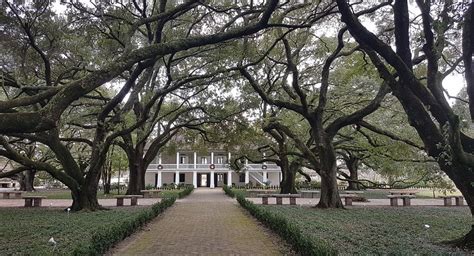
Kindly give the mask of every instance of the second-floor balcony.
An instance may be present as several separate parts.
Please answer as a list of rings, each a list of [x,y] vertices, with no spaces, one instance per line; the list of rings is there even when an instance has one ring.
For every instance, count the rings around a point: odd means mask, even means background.
[[[150,164],[147,169],[147,171],[232,171],[228,164],[170,164]],[[277,165],[272,163],[273,164],[248,164],[244,165],[244,168],[249,171],[261,172],[262,171],[280,171],[280,169]]]

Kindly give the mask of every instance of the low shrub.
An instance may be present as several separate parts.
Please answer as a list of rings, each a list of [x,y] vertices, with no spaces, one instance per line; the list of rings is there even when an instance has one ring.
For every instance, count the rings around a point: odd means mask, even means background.
[[[182,187],[184,189],[178,193],[178,198],[183,198],[188,195],[191,194],[194,189],[194,186],[192,185],[186,185]]]
[[[224,184],[223,189],[226,195],[228,195],[230,197],[234,198],[235,196],[234,192],[233,191],[229,186],[225,185]]]
[[[237,195],[237,200],[241,206],[250,212],[256,218],[278,234],[290,244],[292,245],[296,252],[302,255],[335,255],[338,253],[323,241],[315,242],[304,236],[299,228],[293,224],[289,223],[286,218],[272,213],[264,209],[259,207],[247,200],[241,195]]]
[[[155,204],[149,209],[145,210],[134,219],[116,223],[116,224],[109,227],[98,231],[92,235],[90,244],[86,244],[84,243],[78,246],[72,251],[72,255],[101,255],[107,251],[111,246],[129,236],[139,228],[157,216],[174,203],[176,199],[174,196],[170,198],[166,198]]]

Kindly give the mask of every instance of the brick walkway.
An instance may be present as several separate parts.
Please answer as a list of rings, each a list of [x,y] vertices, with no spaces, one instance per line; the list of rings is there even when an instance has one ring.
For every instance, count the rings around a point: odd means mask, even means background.
[[[191,195],[182,200],[178,200],[174,206],[169,209],[146,227],[144,231],[134,235],[117,246],[109,255],[241,255],[280,255],[288,253],[288,249],[284,247],[284,243],[275,235],[262,226],[237,205],[236,201],[224,195],[222,189],[200,189],[195,190]]]

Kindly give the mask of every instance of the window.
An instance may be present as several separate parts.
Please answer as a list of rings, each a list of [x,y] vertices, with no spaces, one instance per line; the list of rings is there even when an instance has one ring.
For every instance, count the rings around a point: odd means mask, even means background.
[[[216,158],[217,162],[217,164],[224,164],[224,157],[222,156],[217,156],[217,160]]]
[[[185,173],[180,173],[179,178],[179,183],[184,183],[185,181]]]
[[[239,175],[239,182],[245,182],[245,174],[243,173]]]
[[[188,163],[188,159],[187,156],[180,156],[180,162],[178,163],[183,164],[187,164]]]
[[[208,157],[201,157],[201,164],[207,164],[208,163],[207,158]]]

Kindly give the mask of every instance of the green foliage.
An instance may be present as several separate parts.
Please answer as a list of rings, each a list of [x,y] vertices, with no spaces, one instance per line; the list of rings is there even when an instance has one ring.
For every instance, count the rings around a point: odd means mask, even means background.
[[[224,184],[223,189],[226,195],[228,195],[230,197],[235,198],[236,196],[240,196],[244,197],[248,194],[247,193],[245,189],[238,189],[232,188]]]
[[[143,211],[134,218],[126,221],[116,223],[116,225],[112,225],[93,234],[91,238],[91,243],[87,246],[78,246],[72,251],[72,255],[101,255],[109,249],[112,245],[128,236],[152,219],[157,216],[174,203],[176,199],[173,197],[169,198],[165,198],[159,203],[154,204],[151,208]]]
[[[114,244],[132,233],[145,223],[149,221],[175,202],[175,198],[168,198],[150,207],[128,207],[114,208],[110,210],[89,212],[85,211],[68,214],[61,209],[55,208],[0,208],[0,246],[2,255],[101,255]],[[52,236],[57,243],[57,246],[53,253],[53,246],[47,242]]]
[[[321,182],[317,181],[312,181],[310,182],[305,181],[301,182],[297,182],[295,185],[297,189],[320,189],[321,187]]]
[[[150,190],[155,189],[155,186],[151,184],[147,184],[145,187],[145,190]]]
[[[168,198],[172,197],[179,198],[183,198],[191,193],[194,189],[193,185],[186,185],[178,189],[174,189],[176,188],[171,189],[167,189],[163,190],[162,191],[159,195],[159,197],[164,198]]]
[[[281,215],[277,215],[265,209],[258,206],[247,200],[241,195],[237,195],[237,200],[241,206],[250,212],[255,217],[281,236],[290,244],[294,247],[295,251],[302,255],[336,255],[337,251],[333,249],[324,241],[313,241],[302,235],[302,229]]]
[[[180,191],[178,194],[178,198],[183,198],[190,194],[191,194],[194,189],[195,188],[191,185],[187,185],[184,189],[185,190]]]
[[[314,243],[330,243],[331,247],[337,249],[339,254],[344,255],[464,255],[467,253],[438,243],[458,238],[468,232],[472,220],[468,208],[460,207],[455,208],[437,207],[379,207],[343,209],[321,209],[305,207],[285,207],[272,205],[262,206],[254,206],[255,211],[277,216],[300,230],[302,237]],[[429,224],[429,228],[424,227]]]

